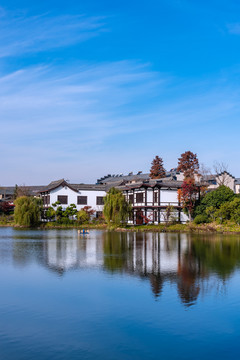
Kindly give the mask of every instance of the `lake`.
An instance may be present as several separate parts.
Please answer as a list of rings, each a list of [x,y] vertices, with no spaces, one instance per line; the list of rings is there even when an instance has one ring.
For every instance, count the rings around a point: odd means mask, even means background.
[[[88,236],[79,236],[77,230],[18,230],[11,228],[0,228],[0,360],[105,359],[122,359],[239,359],[240,309],[240,237],[223,235],[199,235],[159,233],[122,233],[91,230]]]

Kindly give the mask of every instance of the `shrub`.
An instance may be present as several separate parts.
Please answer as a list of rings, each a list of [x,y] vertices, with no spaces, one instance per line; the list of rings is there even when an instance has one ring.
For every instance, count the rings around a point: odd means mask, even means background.
[[[207,208],[212,207],[216,210],[220,208],[223,203],[229,202],[233,200],[235,196],[234,192],[229,188],[223,185],[221,185],[215,190],[207,193],[203,198],[200,203],[196,208],[195,213],[195,215],[201,215]]]
[[[196,224],[209,223],[209,219],[207,215],[205,214],[200,214],[196,216],[194,220],[195,225]]]
[[[211,221],[215,221],[216,219],[216,209],[212,206],[210,206],[206,208],[205,212],[206,214],[210,220]]]
[[[240,225],[240,208],[239,208],[237,209],[236,209],[232,215],[231,219],[232,217],[232,219],[236,224]]]
[[[67,217],[63,217],[57,221],[59,222],[57,223],[65,225],[69,225],[73,223],[74,222]]]
[[[81,210],[77,213],[77,219],[79,224],[85,224],[89,222],[90,218],[90,214],[84,210],[83,209]]]
[[[55,218],[55,214],[56,214],[54,209],[52,209],[54,208],[50,206],[45,213],[45,217],[49,220],[51,220]]]

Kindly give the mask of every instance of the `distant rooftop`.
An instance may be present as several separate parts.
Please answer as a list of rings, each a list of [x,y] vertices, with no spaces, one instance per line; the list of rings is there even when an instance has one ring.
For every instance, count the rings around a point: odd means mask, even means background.
[[[120,181],[122,182],[125,181],[127,182],[132,181],[150,180],[149,173],[142,173],[142,171],[139,171],[135,174],[132,173],[134,172],[131,172],[126,175],[121,174],[113,175],[109,174],[99,179],[97,179],[97,184],[103,184],[116,183]],[[174,180],[174,176],[179,173],[176,168],[174,168],[167,172],[166,173],[166,179],[170,180],[169,179],[171,176]]]

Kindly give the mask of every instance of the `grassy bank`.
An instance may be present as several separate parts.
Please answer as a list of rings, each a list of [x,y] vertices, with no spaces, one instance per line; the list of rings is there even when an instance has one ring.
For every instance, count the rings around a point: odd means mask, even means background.
[[[53,222],[46,222],[48,223],[44,223],[40,224],[40,228],[45,229],[75,229],[73,228],[80,229],[95,229],[106,230],[107,228],[107,224],[90,224],[92,223],[80,225],[76,223],[72,224],[60,224]]]
[[[38,228],[41,229],[85,229],[108,230],[112,230],[122,232],[130,231],[133,232],[154,232],[189,233],[211,233],[234,234],[232,233],[240,234],[240,225],[233,223],[221,224],[213,223],[197,225],[193,223],[183,224],[176,224],[168,225],[164,224],[152,225],[146,225],[132,226],[128,225],[124,227],[119,227],[113,226],[110,228],[105,224],[88,224],[80,225],[76,223],[74,224],[60,224],[53,222],[39,224]],[[0,221],[0,227],[5,227],[7,226],[20,227],[15,225],[13,221],[8,221]]]
[[[131,231],[142,232],[160,232],[183,233],[220,233],[224,234],[235,233],[237,234],[240,233],[240,226],[235,224],[222,224],[220,225],[215,223],[196,225],[192,223],[188,224],[183,224],[165,225],[163,224],[155,225],[135,226],[130,228]]]
[[[60,225],[54,226],[51,222],[46,225],[42,228],[76,228],[80,229],[83,228],[87,229],[112,230],[122,232],[130,231],[133,232],[154,232],[189,233],[236,233],[240,233],[240,226],[233,223],[223,224],[220,225],[215,223],[197,225],[192,223],[184,224],[179,224],[167,225],[163,224],[155,225],[144,225],[132,226],[128,225],[124,227],[119,227],[113,226],[110,228],[105,224],[97,224],[99,225],[94,224],[76,225],[77,226],[71,225]]]
[[[0,218],[0,226],[3,227],[14,226],[14,219],[12,215],[1,215]]]

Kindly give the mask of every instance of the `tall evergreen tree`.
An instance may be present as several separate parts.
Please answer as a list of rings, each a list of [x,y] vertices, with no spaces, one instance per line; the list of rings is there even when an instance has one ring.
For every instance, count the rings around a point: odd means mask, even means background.
[[[158,179],[162,178],[166,176],[166,171],[163,165],[163,159],[158,156],[156,156],[153,160],[151,164],[152,166],[150,170],[150,178],[153,179]]]
[[[181,156],[178,160],[178,164],[177,171],[183,172],[185,178],[194,178],[195,173],[196,174],[199,174],[199,164],[198,159],[196,154],[194,154],[190,151],[186,151],[185,153],[181,154]]]

